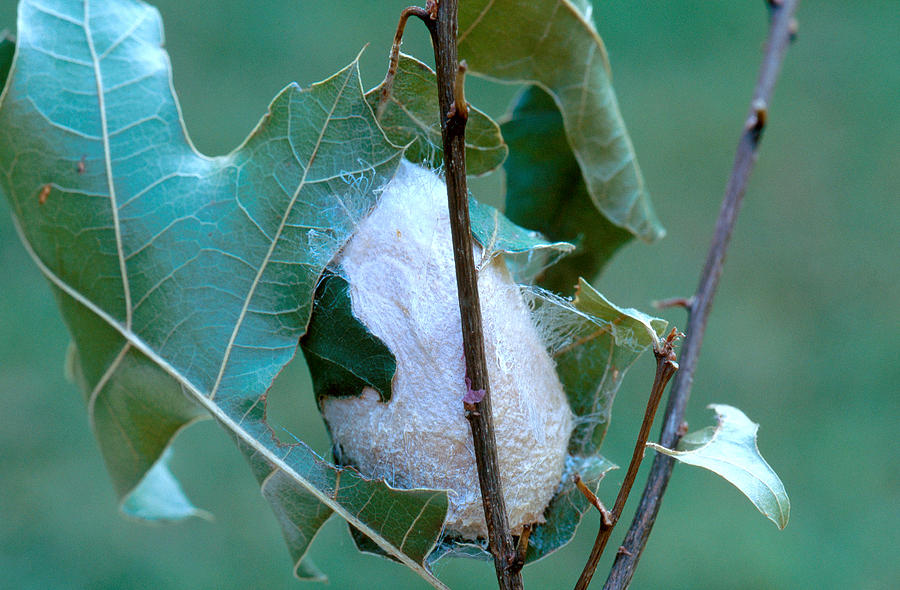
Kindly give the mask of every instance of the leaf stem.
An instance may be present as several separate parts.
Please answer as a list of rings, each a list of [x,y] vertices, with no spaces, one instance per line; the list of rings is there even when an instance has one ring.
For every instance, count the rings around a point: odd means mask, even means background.
[[[626,474],[612,510],[608,512],[601,510],[603,516],[597,536],[589,558],[575,587],[576,590],[583,590],[587,588],[597,567],[608,540],[622,512],[635,480],[644,455],[652,424],[664,390],[669,381],[678,369],[678,365],[675,361],[674,343],[679,335],[674,328],[667,338],[654,348],[657,364],[655,376],[643,419]]]
[[[465,157],[465,133],[468,111],[464,96],[464,66],[459,63],[457,50],[458,0],[440,0],[428,3],[426,10],[434,49],[442,133],[445,176],[447,188],[466,370],[465,380],[469,391],[485,392],[483,398],[475,403],[465,402],[466,416],[471,426],[479,481],[488,532],[489,549],[493,557],[499,587],[503,590],[520,590],[523,585],[517,562],[518,553],[512,539],[501,483],[499,462],[494,429],[481,314],[468,205]]]
[[[382,84],[378,102],[375,111],[376,119],[380,121],[388,101],[389,101],[397,71],[399,62],[400,49],[406,24],[410,16],[416,16],[426,24],[430,31],[434,28],[434,24],[428,11],[418,6],[409,6],[402,11],[399,20],[392,45],[388,71]]]
[[[673,449],[681,435],[681,429],[693,381],[693,377],[713,299],[721,273],[727,249],[749,178],[757,157],[757,152],[766,121],[767,108],[788,47],[795,32],[794,14],[799,0],[769,0],[771,22],[767,41],[746,124],[740,139],[711,244],[696,293],[690,300],[686,339],[681,351],[681,368],[673,384],[665,412],[660,445]],[[610,590],[626,588],[630,583],[639,559],[648,539],[674,466],[674,459],[658,453],[655,458],[636,513],[620,550],[617,555],[604,588]]]

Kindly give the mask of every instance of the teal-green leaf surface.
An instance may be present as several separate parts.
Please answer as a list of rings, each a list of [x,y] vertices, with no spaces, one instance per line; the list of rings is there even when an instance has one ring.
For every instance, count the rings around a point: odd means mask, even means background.
[[[550,96],[538,87],[530,86],[518,96],[511,118],[502,124],[503,135],[511,151],[504,164],[507,187],[505,214],[514,222],[532,227],[552,240],[563,240],[575,244],[575,251],[544,271],[539,279],[539,285],[553,291],[569,294],[581,276],[597,276],[618,248],[634,237],[630,232],[612,223],[597,209],[588,192],[580,168],[568,144],[560,112]]]
[[[575,428],[570,440],[569,451],[574,456],[591,456],[598,452],[606,433],[615,396],[628,370],[641,354],[650,348],[666,330],[667,322],[647,315],[639,311],[614,305],[584,280],[580,279],[574,300],[570,302],[541,290],[531,291],[533,316],[557,365],[557,371],[576,419]]]
[[[544,513],[545,521],[533,529],[526,558],[530,562],[540,559],[569,542],[572,538],[584,512],[591,506],[574,484],[573,475],[578,474],[587,486],[596,494],[605,473],[616,466],[599,454],[609,423],[614,398],[627,372],[640,355],[651,347],[666,329],[667,323],[632,309],[617,307],[581,278],[574,300],[564,299],[539,288],[525,288],[524,292],[532,310],[532,318],[543,337],[548,351],[556,362],[558,374],[574,416],[574,428],[569,441],[566,467],[559,489]]]
[[[14,38],[6,31],[0,34],[0,59],[0,91],[4,87],[12,64],[15,50],[15,43]]]
[[[782,481],[760,454],[757,445],[757,433],[759,425],[753,422],[739,409],[727,405],[713,404],[708,407],[716,412],[718,424],[686,435],[680,440],[676,450],[671,450],[654,443],[647,443],[650,447],[683,463],[704,468],[718,474],[739,489],[754,505],[763,514],[781,529],[786,527],[790,514],[790,502]]]
[[[664,233],[655,215],[611,85],[606,50],[590,19],[586,2],[574,4],[568,0],[473,0],[459,4],[459,55],[467,61],[471,71],[499,81],[536,84],[549,93],[560,112],[571,152],[578,163],[588,192],[596,207],[614,224],[647,241],[659,239]],[[516,218],[516,222],[528,226],[534,225],[532,221]],[[550,234],[550,239],[565,239]],[[515,199],[518,195],[509,194],[508,199]]]
[[[470,197],[469,202],[472,235],[482,248],[481,258],[477,263],[477,269],[483,268],[498,255],[505,254],[507,263],[511,270],[516,281],[522,283],[530,283],[534,277],[572,252],[575,248],[572,244],[562,241],[550,242],[539,232],[521,227],[512,222],[497,209]]]
[[[139,519],[151,521],[177,521],[189,517],[212,518],[210,514],[193,506],[184,493],[179,483],[168,468],[168,462],[171,455],[171,449],[167,449],[163,455],[145,475],[138,485],[126,496],[121,508],[125,514]]]
[[[411,56],[400,54],[396,76],[387,101],[381,104],[383,83],[368,92],[366,96],[388,138],[397,145],[408,145],[405,156],[409,161],[426,164],[433,168],[440,168],[443,164],[443,153],[437,93],[436,74],[425,64]],[[503,163],[508,151],[496,122],[476,108],[470,107],[466,129],[466,157],[467,175],[484,175]]]
[[[298,565],[316,525],[333,511],[371,538],[379,547],[438,587],[443,586],[422,564],[441,531],[446,511],[446,493],[426,490],[398,491],[327,462],[302,443],[281,444],[264,420],[265,393],[279,371],[291,359],[308,322],[317,279],[361,218],[375,204],[375,189],[393,174],[402,152],[384,137],[363,94],[356,63],[307,90],[290,84],[274,100],[257,128],[236,151],[213,159],[198,153],[188,140],[171,83],[171,73],[158,12],[138,0],[22,1],[19,8],[17,51],[0,109],[0,181],[27,249],[52,286],[78,352],[77,359],[91,423],[117,491],[123,502],[155,466],[176,433],[195,419],[210,415],[232,436],[247,457],[272,504]],[[300,564],[301,575],[316,576],[311,566]]]

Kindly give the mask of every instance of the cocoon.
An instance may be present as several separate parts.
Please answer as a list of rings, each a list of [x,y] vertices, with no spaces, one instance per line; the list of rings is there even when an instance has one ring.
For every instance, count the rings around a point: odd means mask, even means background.
[[[384,190],[376,209],[364,220],[338,259],[339,271],[349,283],[352,313],[389,348],[398,363],[389,403],[381,403],[376,392],[369,387],[357,398],[324,398],[322,409],[334,442],[344,457],[368,477],[384,478],[392,485],[405,488],[422,487],[448,489],[450,503],[446,529],[468,539],[487,536],[471,437],[462,402],[467,389],[445,185],[433,171],[405,162]],[[501,475],[511,526],[518,532],[523,524],[543,521],[542,514],[561,481],[573,418],[553,363],[542,344],[517,285],[512,280],[500,256],[479,271],[479,285]],[[476,261],[481,255],[480,248],[475,247]]]

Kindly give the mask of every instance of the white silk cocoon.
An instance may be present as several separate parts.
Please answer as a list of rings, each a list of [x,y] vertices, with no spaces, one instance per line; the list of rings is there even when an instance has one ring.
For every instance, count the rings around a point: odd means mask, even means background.
[[[358,398],[325,398],[322,409],[333,438],[345,457],[368,477],[383,478],[396,487],[440,488],[449,490],[448,530],[470,539],[487,536],[471,436],[462,401],[467,391],[445,184],[434,172],[405,162],[385,189],[376,208],[362,223],[341,254],[338,271],[349,281],[353,314],[388,347],[398,362],[390,402],[384,404],[370,387]],[[499,256],[479,272],[479,285],[494,418],[504,492],[511,526],[518,532],[523,524],[543,521],[542,514],[560,484],[573,417],[552,362],[535,330],[520,291]],[[480,248],[475,247],[476,261],[481,257]]]

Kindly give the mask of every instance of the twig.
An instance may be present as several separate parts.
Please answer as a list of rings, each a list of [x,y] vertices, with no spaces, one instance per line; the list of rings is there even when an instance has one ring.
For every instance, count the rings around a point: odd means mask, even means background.
[[[378,103],[375,110],[376,118],[380,121],[391,94],[398,67],[400,50],[402,39],[407,21],[410,16],[416,16],[426,24],[431,32],[434,26],[433,20],[431,15],[427,10],[417,6],[411,6],[404,9],[401,13],[393,42],[389,62],[389,68],[384,80],[381,85],[381,90]]]
[[[602,526],[606,526],[611,527],[613,524],[613,519],[611,514],[602,503],[602,501],[587,486],[583,481],[580,474],[576,473],[573,478],[575,485],[588,501],[592,505],[600,512]]]
[[[713,297],[717,287],[729,241],[756,157],[761,135],[766,123],[767,107],[785,55],[796,27],[793,17],[799,0],[771,0],[769,4],[771,21],[768,38],[746,125],[739,141],[735,158],[706,262],[695,294],[688,309],[687,335],[680,357],[681,368],[673,384],[665,412],[660,444],[672,449],[677,443],[693,381],[693,377]],[[674,465],[674,459],[658,453],[655,458],[639,505],[622,547],[618,553],[604,588],[610,590],[626,588],[630,582],[655,520]]]
[[[533,524],[525,524],[518,539],[516,551],[516,558],[511,566],[512,572],[519,572],[524,567],[526,559],[530,536],[533,530]]]
[[[677,307],[681,307],[687,309],[689,309],[692,304],[692,298],[677,297],[668,299],[654,301],[650,303],[654,308],[659,310]]]
[[[464,405],[472,432],[479,481],[487,527],[489,548],[493,558],[499,587],[503,590],[522,590],[523,584],[517,561],[518,553],[512,539],[501,483],[499,463],[493,423],[483,332],[468,205],[465,158],[465,130],[468,113],[464,95],[464,67],[459,64],[457,50],[457,16],[458,0],[440,0],[427,5],[429,28],[434,48],[442,135],[445,177],[447,188],[466,370],[467,400]]]
[[[678,369],[678,365],[675,361],[674,344],[679,335],[674,328],[667,338],[653,350],[657,361],[656,373],[644,416],[628,469],[612,510],[607,513],[601,510],[603,515],[597,537],[588,560],[575,587],[576,590],[583,590],[587,588],[596,569],[610,535],[622,512],[636,477],[646,449],[646,445],[657,409],[666,385]]]

